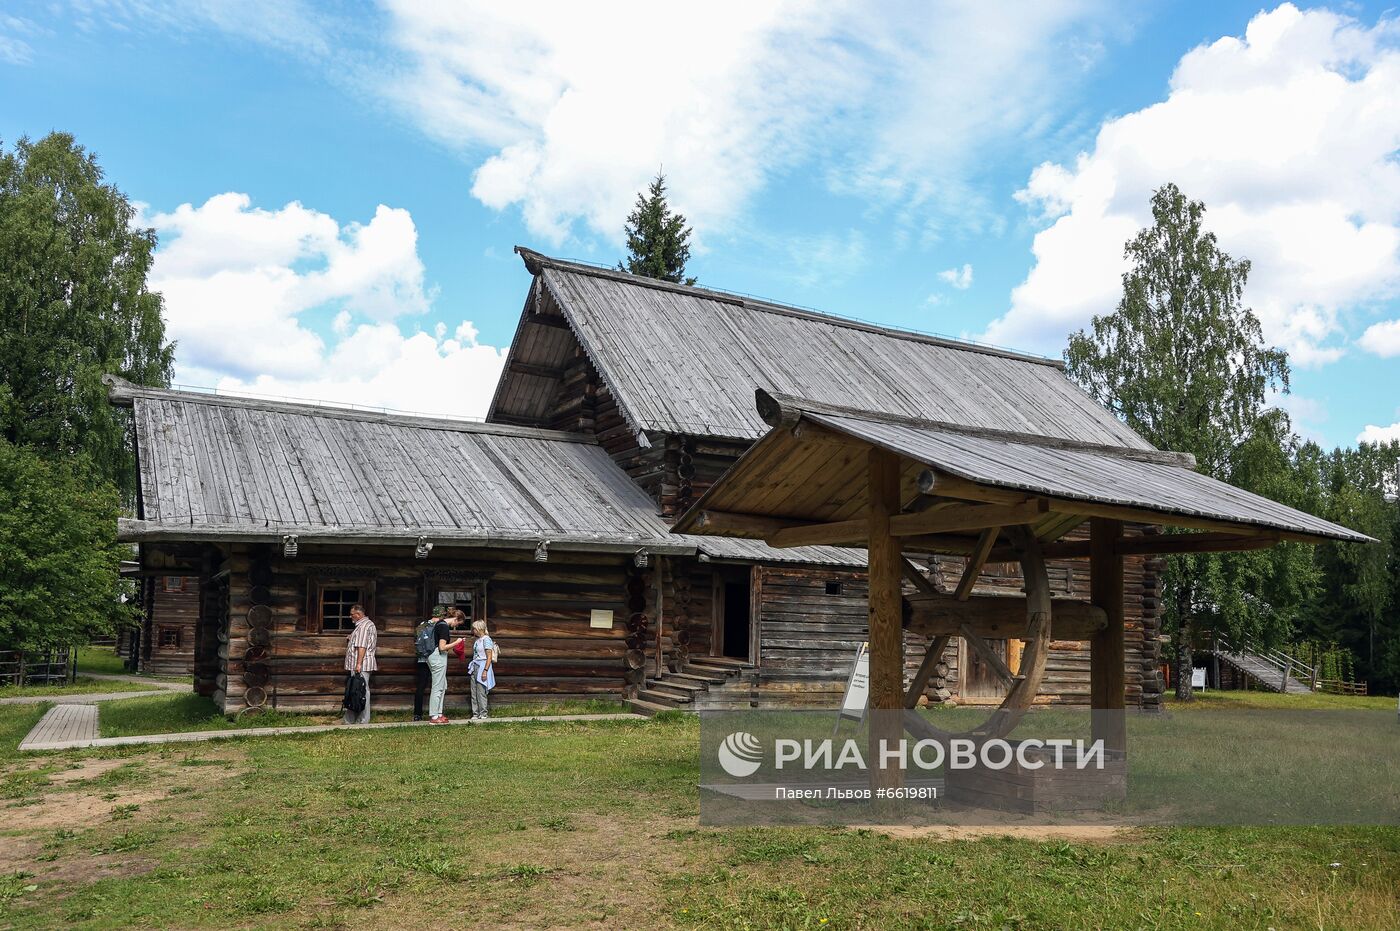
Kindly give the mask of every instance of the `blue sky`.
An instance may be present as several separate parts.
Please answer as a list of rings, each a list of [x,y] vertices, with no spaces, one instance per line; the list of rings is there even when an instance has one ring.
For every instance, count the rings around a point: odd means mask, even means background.
[[[660,165],[697,232],[691,270],[703,283],[871,320],[1058,355],[1068,333],[1116,303],[1123,241],[1147,219],[1147,193],[1169,179],[1205,202],[1224,249],[1255,262],[1248,296],[1271,338],[1294,359],[1293,395],[1283,400],[1302,433],[1333,445],[1400,433],[1400,31],[1381,5],[1115,4],[1082,0],[1067,4],[712,3],[699,12],[646,4],[331,3],[42,2],[0,12],[0,142],[66,129],[92,150],[162,236],[154,283],[165,293],[182,383],[463,415],[483,414],[529,280],[511,246],[607,263],[621,256],[621,224],[636,191]]]

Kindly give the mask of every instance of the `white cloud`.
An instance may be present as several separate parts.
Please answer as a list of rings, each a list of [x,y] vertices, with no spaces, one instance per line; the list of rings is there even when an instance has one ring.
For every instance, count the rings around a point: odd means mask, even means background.
[[[294,202],[274,211],[255,208],[247,194],[227,193],[212,197],[200,206],[185,203],[173,211],[138,219],[156,229],[161,241],[150,279],[153,288],[164,294],[169,336],[178,342],[176,381],[221,388],[467,416],[483,416],[505,356],[501,350],[478,344],[475,327],[464,321],[450,339],[444,330],[404,335],[394,320],[428,311],[433,295],[425,288],[415,226],[408,212],[380,205],[368,224],[345,223]]]
[[[1380,443],[1395,441],[1400,441],[1400,421],[1388,426],[1367,425],[1357,437],[1357,442]]]
[[[405,337],[393,323],[362,324],[332,348],[322,365],[301,377],[279,377],[265,374],[252,378],[225,377],[218,380],[214,386],[226,392],[321,400],[434,415],[484,418],[504,362],[505,351],[477,343],[471,323],[459,325],[455,338],[443,338],[422,331]]]
[[[33,61],[33,48],[22,36],[35,34],[37,26],[29,20],[0,12],[0,62],[15,65],[27,65]]]
[[[634,2],[610,5],[605,13],[593,4],[431,3],[389,0],[389,40],[402,56],[396,71],[371,68],[368,80],[406,107],[426,132],[473,157],[490,152],[474,175],[472,193],[493,209],[519,208],[530,231],[558,243],[582,225],[614,242],[636,192],[661,165],[669,178],[674,202],[701,233],[734,219],[769,178],[806,163],[835,188],[931,221],[928,207],[975,199],[976,177],[993,146],[1008,146],[1046,132],[1046,115],[1096,56],[1099,27],[1090,21],[1111,8],[1097,0],[992,6],[954,3],[877,4],[868,0],[723,0],[703,6]]]
[[[1377,355],[1387,358],[1400,355],[1400,320],[1391,320],[1374,324],[1367,328],[1359,340],[1360,345],[1365,349]]]
[[[1057,351],[1068,332],[1113,309],[1120,294],[1124,242],[1151,220],[1148,203],[1152,190],[1170,180],[1208,207],[1207,222],[1227,252],[1254,262],[1246,298],[1263,322],[1266,338],[1288,349],[1295,364],[1316,366],[1340,357],[1344,314],[1359,304],[1400,295],[1400,166],[1393,156],[1400,143],[1400,31],[1390,19],[1369,28],[1325,9],[1302,12],[1287,4],[1252,18],[1242,39],[1229,36],[1190,51],[1178,63],[1167,100],[1104,123],[1093,148],[1068,166],[1048,163],[1035,169],[1019,199],[1051,221],[1033,240],[1034,268],[1013,292],[1010,311],[982,334],[989,341]]]
[[[972,264],[965,264],[960,268],[956,267],[942,271],[937,276],[957,290],[966,290],[973,284],[973,271]]]

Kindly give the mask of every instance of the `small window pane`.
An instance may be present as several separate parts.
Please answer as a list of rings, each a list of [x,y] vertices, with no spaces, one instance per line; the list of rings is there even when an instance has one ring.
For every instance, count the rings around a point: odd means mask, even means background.
[[[825,587],[825,591],[827,595],[841,595],[843,592],[843,584],[839,581],[827,581]]]
[[[158,628],[158,634],[157,645],[161,648],[178,648],[180,644],[180,628],[171,626],[162,626]]]
[[[168,576],[164,578],[164,592],[181,592],[185,590],[185,578],[180,576]]]
[[[362,593],[359,587],[324,587],[322,591],[321,605],[322,611],[322,630],[349,630],[354,628],[355,623],[349,612],[354,604],[362,602]]]

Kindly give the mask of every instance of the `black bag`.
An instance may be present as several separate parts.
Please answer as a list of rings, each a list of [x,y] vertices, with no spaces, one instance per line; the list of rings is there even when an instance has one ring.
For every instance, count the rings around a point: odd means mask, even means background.
[[[363,675],[356,673],[347,673],[347,679],[342,707],[346,710],[357,715],[364,711],[367,700],[367,687]]]

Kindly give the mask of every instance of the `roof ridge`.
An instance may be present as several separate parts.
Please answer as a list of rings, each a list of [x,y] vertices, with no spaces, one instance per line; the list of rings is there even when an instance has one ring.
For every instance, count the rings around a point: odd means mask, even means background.
[[[513,250],[521,257],[531,274],[538,275],[545,267],[606,279],[633,286],[695,296],[755,311],[775,314],[848,328],[885,336],[1046,366],[1064,370],[1066,364],[1061,360],[954,338],[934,335],[904,328],[893,327],[712,288],[680,284],[636,275],[623,271],[572,260],[554,258],[517,244]]]
[[[363,410],[309,402],[281,401],[246,396],[211,394],[204,392],[136,385],[114,374],[106,374],[101,377],[107,386],[110,404],[129,408],[138,399],[168,400],[207,405],[278,412],[417,428],[597,445],[596,437],[577,433],[488,422],[475,422],[442,417]]]
[[[1190,453],[1103,444],[990,428],[976,427],[885,412],[871,411],[814,401],[796,396],[767,391],[759,387],[755,394],[756,406],[760,415],[771,427],[792,426],[805,414],[844,417],[1015,443],[1076,452],[1092,453],[1195,470],[1196,458]]]

